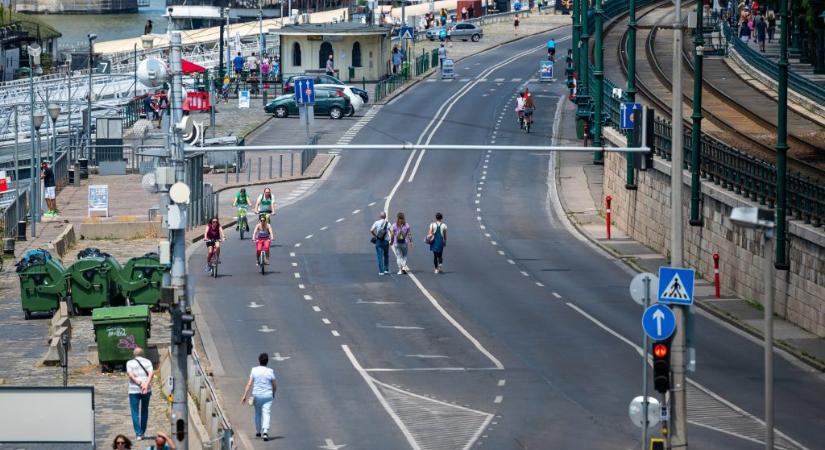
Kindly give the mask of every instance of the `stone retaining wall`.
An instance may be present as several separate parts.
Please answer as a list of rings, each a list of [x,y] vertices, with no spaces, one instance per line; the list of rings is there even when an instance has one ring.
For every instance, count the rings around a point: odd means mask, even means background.
[[[686,170],[683,174],[684,264],[697,270],[697,275],[713,281],[713,252],[721,254],[720,271],[723,291],[732,292],[737,296],[761,304],[763,299],[762,252],[759,232],[733,226],[727,218],[734,206],[758,206],[757,204],[708,182],[702,182],[702,214],[705,224],[701,227],[689,225],[690,174]],[[668,254],[670,246],[671,195],[670,180],[671,167],[669,162],[656,158],[652,169],[645,172],[637,172],[637,191],[625,190],[626,170],[625,156],[609,152],[605,157],[604,176],[604,194],[613,196],[612,213],[613,223],[634,239],[664,254]],[[825,337],[825,230],[791,220],[788,229],[788,242],[791,271],[776,271],[776,296],[775,311],[777,315],[821,337]],[[624,139],[607,129],[605,136],[614,142],[624,144]]]

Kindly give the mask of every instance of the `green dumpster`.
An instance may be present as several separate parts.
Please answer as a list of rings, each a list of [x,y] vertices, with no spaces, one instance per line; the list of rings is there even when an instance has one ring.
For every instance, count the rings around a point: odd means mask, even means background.
[[[65,269],[59,261],[55,259],[45,250],[33,250],[26,253],[16,266],[16,271],[19,277],[21,294],[21,303],[25,319],[30,319],[33,313],[52,313],[58,309],[59,302],[67,296],[67,285],[65,277]]]
[[[410,65],[409,61],[403,61],[401,65],[401,71],[404,77],[406,78],[410,76]]]
[[[119,288],[123,296],[128,299],[130,304],[139,305],[148,305],[155,308],[160,304],[163,275],[167,267],[160,264],[158,255],[154,253],[148,253],[143,256],[130,259],[121,270],[118,278]]]
[[[106,369],[110,369],[114,366],[120,365],[131,359],[134,348],[139,347],[146,348],[147,341],[150,336],[150,314],[149,307],[145,305],[109,307],[94,309],[92,315],[95,337],[97,343],[99,362]]]
[[[74,314],[89,314],[92,309],[107,306],[112,306],[120,304],[119,286],[115,277],[119,275],[121,268],[120,264],[111,256],[102,257],[88,257],[78,260],[70,266],[67,272],[71,296],[71,303]]]

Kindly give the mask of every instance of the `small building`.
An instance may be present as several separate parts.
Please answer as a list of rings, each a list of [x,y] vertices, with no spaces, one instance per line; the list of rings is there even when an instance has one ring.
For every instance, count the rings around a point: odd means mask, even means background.
[[[336,76],[344,81],[350,81],[350,72],[353,72],[352,81],[375,81],[386,77],[390,72],[391,45],[390,27],[349,22],[290,25],[271,31],[280,35],[280,60],[284,77],[305,73],[324,72],[328,58],[332,54]]]

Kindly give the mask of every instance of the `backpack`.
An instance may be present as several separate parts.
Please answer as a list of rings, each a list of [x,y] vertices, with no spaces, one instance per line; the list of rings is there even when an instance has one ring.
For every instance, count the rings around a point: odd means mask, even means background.
[[[376,234],[377,239],[383,241],[386,237],[387,232],[388,228],[388,221],[385,220],[382,228]]]

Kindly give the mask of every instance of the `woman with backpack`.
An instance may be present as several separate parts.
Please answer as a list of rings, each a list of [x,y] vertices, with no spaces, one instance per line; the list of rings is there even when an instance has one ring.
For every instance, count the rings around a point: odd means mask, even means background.
[[[447,227],[443,222],[443,216],[439,211],[435,215],[435,222],[430,224],[426,238],[426,242],[430,245],[430,249],[433,253],[434,273],[443,273],[443,250],[446,245]]]
[[[390,228],[390,242],[396,256],[396,261],[398,266],[398,270],[397,274],[404,274],[410,271],[407,265],[407,259],[408,249],[412,247],[412,238],[411,227],[406,223],[404,212],[398,212],[396,223]]]

